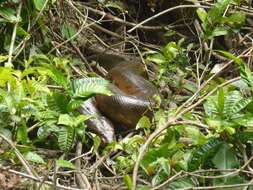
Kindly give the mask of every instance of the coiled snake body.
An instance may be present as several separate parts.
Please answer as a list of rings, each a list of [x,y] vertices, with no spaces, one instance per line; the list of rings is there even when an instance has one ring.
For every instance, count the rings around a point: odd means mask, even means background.
[[[103,144],[107,144],[111,142],[115,139],[115,134],[114,130],[116,127],[118,132],[118,128],[122,125],[126,127],[131,128],[135,127],[139,119],[144,115],[151,117],[151,112],[150,107],[153,102],[152,97],[156,94],[158,94],[158,92],[154,85],[148,81],[145,77],[145,72],[141,63],[133,63],[124,59],[120,57],[115,57],[115,55],[104,54],[98,61],[100,63],[107,69],[109,70],[106,78],[112,82],[109,87],[113,94],[112,96],[96,95],[95,101],[90,99],[83,104],[78,110],[80,112],[84,114],[92,114],[96,113],[97,117],[89,120],[86,123],[89,129],[100,136],[102,140]],[[100,111],[104,116],[102,116],[99,112]],[[107,120],[110,119],[111,121]]]

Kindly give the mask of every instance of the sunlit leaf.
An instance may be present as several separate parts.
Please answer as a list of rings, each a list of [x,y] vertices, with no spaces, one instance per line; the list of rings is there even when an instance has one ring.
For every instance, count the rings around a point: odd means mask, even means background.
[[[32,162],[41,164],[45,164],[45,162],[41,156],[34,152],[29,151],[29,152],[24,155],[26,159],[27,160]]]
[[[42,11],[42,9],[47,1],[48,0],[33,0],[33,2],[35,6],[36,9],[40,11],[41,9]]]
[[[58,166],[60,168],[66,168],[76,170],[76,166],[70,162],[66,160],[58,159],[60,160],[56,160],[56,166]]]

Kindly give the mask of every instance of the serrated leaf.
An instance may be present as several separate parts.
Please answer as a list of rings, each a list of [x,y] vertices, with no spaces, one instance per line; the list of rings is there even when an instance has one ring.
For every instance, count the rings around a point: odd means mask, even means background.
[[[76,170],[76,166],[70,162],[66,160],[58,159],[60,160],[56,160],[56,164],[60,169],[60,167],[63,168],[67,168],[71,169]]]
[[[45,163],[42,157],[36,153],[34,152],[29,151],[29,152],[24,155],[24,156],[26,159],[27,160],[32,162],[41,164],[45,164]]]

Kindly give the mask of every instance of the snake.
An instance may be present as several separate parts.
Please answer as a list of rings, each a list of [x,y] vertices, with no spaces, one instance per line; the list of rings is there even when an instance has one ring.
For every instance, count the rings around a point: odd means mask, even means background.
[[[86,121],[88,129],[98,135],[101,139],[103,145],[109,144],[115,140],[115,131],[120,131],[128,129],[134,129],[136,125],[142,116],[146,116],[152,119],[152,111],[151,109],[154,104],[154,96],[159,94],[157,89],[148,79],[143,64],[140,62],[127,59],[127,58],[112,54],[101,54],[97,60],[97,62],[103,66],[108,72],[105,78],[111,82],[108,87],[113,94],[110,96],[98,94],[93,98],[87,100],[76,110],[82,114],[94,114],[97,116]]]

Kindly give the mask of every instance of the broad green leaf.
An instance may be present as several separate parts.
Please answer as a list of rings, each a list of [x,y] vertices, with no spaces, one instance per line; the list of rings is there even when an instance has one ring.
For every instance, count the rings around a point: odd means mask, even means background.
[[[232,106],[228,109],[228,108],[226,109],[227,115],[233,116],[233,114],[237,114],[238,113],[242,110],[251,102],[252,102],[252,98],[245,98],[240,100],[239,100]]]
[[[5,7],[0,7],[0,16],[4,18],[4,21],[12,23],[16,23],[21,21],[21,18],[18,18],[16,15],[16,11],[13,9]]]
[[[66,152],[70,150],[69,149],[73,146],[72,145],[74,138],[75,133],[74,132],[74,128],[68,127],[62,127],[58,132],[58,142],[60,149]]]
[[[246,17],[244,13],[242,12],[237,12],[229,16],[226,20],[227,22],[230,26],[239,28],[245,24]]]
[[[67,107],[69,103],[69,100],[67,96],[65,96],[67,95],[62,93],[56,92],[55,92],[51,95],[47,96],[47,103],[50,109],[56,111],[60,113],[68,113],[68,111]]]
[[[207,16],[207,12],[202,8],[198,8],[196,12],[197,12],[198,16],[203,23],[206,22]]]
[[[124,178],[124,182],[126,185],[128,189],[129,190],[133,189],[132,188],[132,181],[130,176],[129,175],[125,175]]]
[[[28,139],[27,128],[26,124],[23,124],[18,127],[17,136],[17,141],[19,141],[23,144],[26,144]]]
[[[222,144],[222,142],[218,139],[210,139],[209,141],[197,149],[193,151],[189,160],[189,170],[192,171],[199,169],[201,166],[209,163],[208,160],[209,159],[213,157],[214,153],[216,153],[219,148]]]
[[[72,127],[74,123],[74,122],[72,118],[69,114],[62,114],[59,116],[58,123],[56,124],[61,125],[63,125]]]
[[[106,80],[102,78],[98,78],[94,77],[92,78],[87,78],[77,79],[72,81],[72,89],[74,97],[78,97],[87,98],[91,96],[91,95],[100,94],[108,95],[112,95],[112,93],[109,88],[109,81]]]
[[[236,156],[236,155],[232,149],[228,144],[224,143],[219,147],[219,148],[212,160],[216,168],[221,169],[230,169],[235,168],[239,166],[239,162]]]
[[[47,1],[49,0],[33,0],[34,5],[35,7],[38,11],[42,10],[43,6],[44,8],[45,3],[49,2]]]
[[[151,125],[149,118],[146,116],[145,116],[141,117],[141,118],[138,122],[136,128],[137,129],[144,129],[147,134],[149,133]]]
[[[76,170],[76,166],[70,162],[66,160],[58,159],[60,160],[56,160],[56,166],[58,166],[60,168],[67,168],[71,169]]]
[[[147,60],[150,61],[151,61],[160,65],[161,65],[168,62],[169,61],[165,58],[167,57],[165,57],[160,53],[156,53],[154,54],[148,55]]]
[[[228,29],[227,29],[223,27],[216,27],[212,32],[210,37],[209,38],[209,39],[215,37],[220,36],[224,36],[228,34]]]
[[[171,168],[169,163],[169,159],[162,158],[158,158],[157,162],[160,166],[161,164],[161,167],[164,173],[168,176],[170,176],[170,172]],[[176,161],[178,161],[177,159]]]
[[[51,77],[54,81],[55,82],[59,85],[63,86],[66,89],[68,89],[68,79],[65,73],[62,71],[52,66],[48,66],[48,70],[49,69],[47,73],[47,75]]]
[[[172,61],[179,55],[179,51],[180,47],[174,42],[171,42],[167,44],[163,49],[163,53],[167,60]]]
[[[78,108],[84,103],[84,101],[79,99],[71,99],[68,104],[67,106],[67,110],[70,111],[76,110]]]
[[[183,189],[188,188],[186,189],[191,189],[191,187],[195,187],[195,184],[194,184],[192,179],[189,177],[184,177],[182,178],[181,178],[177,180],[171,182],[168,188],[168,190],[174,190]]]
[[[75,117],[73,122],[73,126],[76,127],[80,124],[89,119],[93,117],[92,115],[80,115],[76,117]]]
[[[45,163],[42,157],[35,152],[32,152],[30,151],[24,155],[26,159],[27,160],[32,162],[41,164],[45,164]]]

